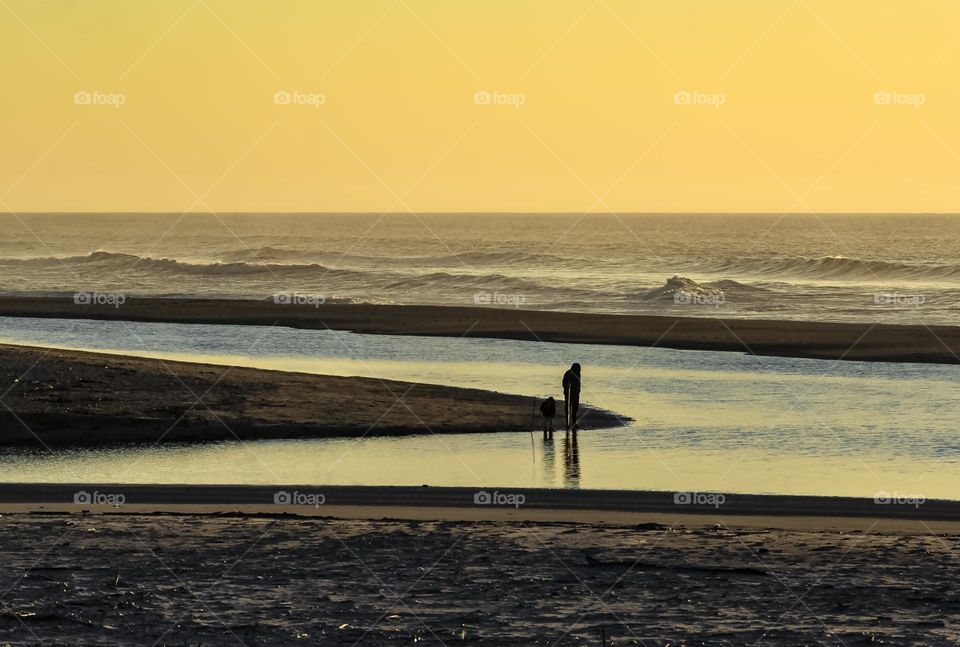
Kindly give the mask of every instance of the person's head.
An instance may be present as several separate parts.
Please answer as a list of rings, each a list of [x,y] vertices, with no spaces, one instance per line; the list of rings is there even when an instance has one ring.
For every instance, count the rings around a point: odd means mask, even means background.
[[[581,371],[581,365],[578,363],[573,363],[571,367],[571,369],[575,374],[580,375]]]

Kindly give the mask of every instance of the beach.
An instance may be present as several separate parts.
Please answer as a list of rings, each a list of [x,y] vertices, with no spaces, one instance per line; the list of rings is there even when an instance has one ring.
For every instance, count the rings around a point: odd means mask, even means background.
[[[534,415],[536,398],[479,390],[368,378],[313,375],[63,350],[0,345],[0,381],[9,386],[0,415],[0,444],[96,444],[126,442],[142,443],[280,438],[318,438],[540,430],[543,418]],[[623,419],[601,409],[582,408],[584,429],[623,425]]]
[[[785,501],[741,502],[760,514],[727,514],[720,506],[688,514],[667,510],[668,493],[635,493],[632,517],[605,508],[619,499],[604,493],[583,493],[582,508],[538,507],[536,492],[522,508],[435,504],[448,496],[459,501],[462,493],[443,490],[418,497],[415,489],[390,493],[379,487],[329,493],[329,507],[250,504],[269,490],[230,489],[128,488],[129,501],[117,506],[75,505],[68,499],[74,486],[27,485],[6,489],[0,507],[1,585],[6,591],[0,624],[0,639],[31,642],[118,644],[275,644],[291,642],[342,644],[602,645],[811,644],[956,644],[960,611],[952,570],[960,553],[960,529],[954,509],[951,522],[903,517],[890,507],[878,518],[856,516],[871,505],[865,501],[835,501],[834,516],[794,516]],[[122,485],[98,491],[101,496],[124,491]],[[657,511],[648,505],[659,497],[665,504]],[[396,505],[402,493],[410,507]],[[353,496],[354,505],[337,506]]]
[[[0,0],[0,49],[7,53],[0,161],[0,647],[237,647],[284,645],[562,647],[849,647],[960,644],[960,121],[960,3],[775,0],[764,2],[445,2],[437,0],[350,2]]]
[[[593,344],[656,347],[689,350],[710,350],[774,356],[859,361],[912,362],[959,364],[960,327],[917,324],[890,324],[632,315],[538,311],[515,308],[353,304],[315,304],[275,303],[272,299],[258,300],[186,298],[124,298],[122,304],[75,304],[72,297],[7,297],[0,297],[0,316],[93,319],[97,320],[250,325],[339,330],[373,334],[468,337]]]

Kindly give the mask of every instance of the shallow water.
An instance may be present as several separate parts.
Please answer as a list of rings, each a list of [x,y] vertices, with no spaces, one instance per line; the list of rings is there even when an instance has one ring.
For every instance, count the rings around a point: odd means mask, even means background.
[[[957,499],[960,491],[960,404],[956,397],[956,366],[846,362],[756,357],[743,354],[493,340],[383,336],[259,327],[0,318],[0,342],[100,350],[155,357],[327,374],[358,375],[483,388],[539,396],[558,395],[561,371],[574,360],[584,364],[584,401],[633,419],[625,428],[580,433],[575,444],[560,431],[551,443],[537,434],[500,433],[392,438],[222,442],[199,445],[135,446],[47,451],[6,448],[0,454],[0,481],[184,483],[240,483],[438,485],[644,489],[869,496],[884,492]],[[531,399],[531,425],[538,424]]]

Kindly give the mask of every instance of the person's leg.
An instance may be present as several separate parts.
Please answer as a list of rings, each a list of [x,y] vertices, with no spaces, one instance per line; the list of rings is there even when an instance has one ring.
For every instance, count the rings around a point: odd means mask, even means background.
[[[572,412],[571,428],[575,431],[577,428],[579,404],[579,397],[572,397],[571,414]]]

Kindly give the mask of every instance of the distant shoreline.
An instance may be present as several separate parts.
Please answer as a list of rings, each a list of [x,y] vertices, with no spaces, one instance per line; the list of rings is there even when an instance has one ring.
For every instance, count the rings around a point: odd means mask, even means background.
[[[293,328],[343,330],[357,333],[506,339],[585,344],[600,344],[735,352],[758,355],[817,359],[960,364],[960,326],[939,326],[630,315],[594,314],[483,307],[355,304],[291,305],[262,300],[130,297],[121,305],[77,305],[69,297],[0,297],[0,316],[204,324],[283,326]]]

